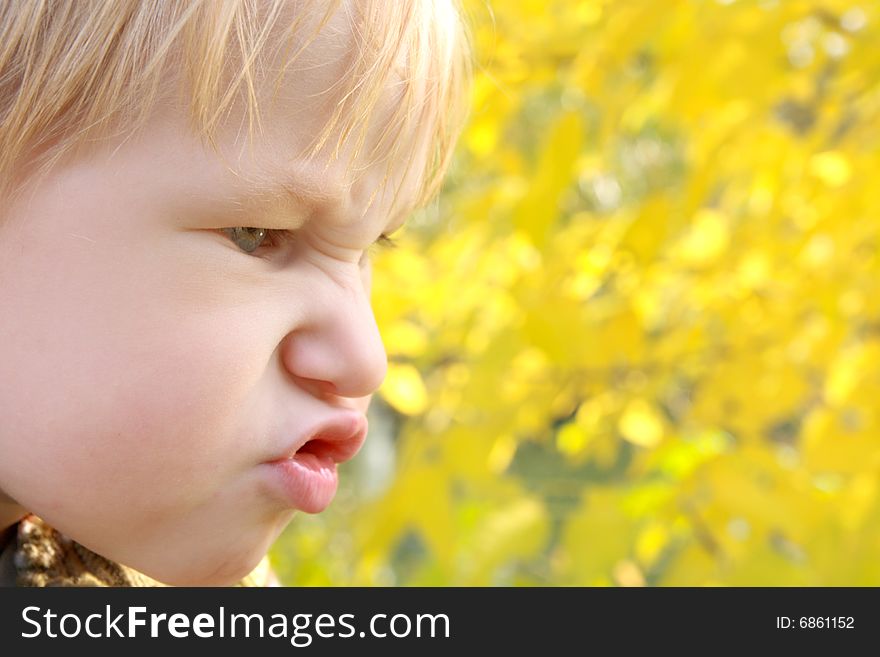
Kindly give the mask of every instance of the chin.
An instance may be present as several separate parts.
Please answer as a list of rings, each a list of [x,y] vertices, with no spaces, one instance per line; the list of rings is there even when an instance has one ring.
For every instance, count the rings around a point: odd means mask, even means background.
[[[167,585],[185,587],[211,587],[234,586],[253,572],[263,586],[273,580],[266,563],[261,563],[272,545],[291,519],[294,511],[286,510],[281,514],[272,517],[269,523],[245,523],[232,526],[219,527],[214,517],[196,525],[189,524],[190,532],[163,532],[161,540],[150,540],[149,545],[141,544],[141,549],[118,555],[118,560],[149,577]]]
[[[180,587],[222,587],[235,585],[241,580],[252,573],[258,566],[265,555],[259,551],[247,559],[235,558],[215,565],[207,562],[203,559],[196,559],[190,564],[175,564],[173,569],[156,569],[151,572],[147,570],[141,571],[146,575],[164,584]],[[181,571],[180,565],[185,565]]]
[[[153,556],[158,558],[138,562],[133,558],[128,565],[149,577],[166,585],[182,587],[213,587],[232,586],[237,584],[259,567],[261,575],[265,564],[261,563],[273,541],[257,540],[249,543],[206,547],[201,549],[189,550],[183,547],[176,551]]]

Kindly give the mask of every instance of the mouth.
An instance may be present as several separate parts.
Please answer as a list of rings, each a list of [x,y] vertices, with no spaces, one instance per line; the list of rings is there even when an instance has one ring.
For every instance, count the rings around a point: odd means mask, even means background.
[[[319,513],[328,507],[334,497],[338,486],[337,465],[350,459],[357,453],[362,445],[367,433],[367,421],[363,414],[352,411],[340,412],[306,432],[299,438],[279,457],[265,463],[269,471],[270,484],[275,494],[286,507],[300,510],[307,513]]]

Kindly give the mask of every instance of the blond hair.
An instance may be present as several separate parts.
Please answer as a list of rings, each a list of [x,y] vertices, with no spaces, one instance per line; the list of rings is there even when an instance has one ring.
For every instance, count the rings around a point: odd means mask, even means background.
[[[291,2],[282,0],[23,0],[0,3],[0,193],[13,190],[15,184],[33,173],[45,172],[64,158],[107,137],[131,135],[144,125],[157,100],[169,91],[167,81],[172,70],[187,84],[192,127],[210,144],[236,101],[244,103],[251,138],[260,127],[259,85],[266,83],[265,63],[270,50],[280,47],[287,60],[275,84],[340,7],[341,0]],[[429,147],[416,203],[423,203],[437,192],[466,113],[469,54],[465,32],[452,0],[356,0],[349,9],[353,16],[356,53],[335,89],[335,108],[310,148],[337,156],[345,144],[360,158],[395,161],[397,152],[419,140]],[[374,147],[365,147],[368,126],[389,83],[403,83],[400,99]],[[399,72],[403,61],[403,80],[390,78]],[[279,44],[276,39],[279,29],[286,38]]]

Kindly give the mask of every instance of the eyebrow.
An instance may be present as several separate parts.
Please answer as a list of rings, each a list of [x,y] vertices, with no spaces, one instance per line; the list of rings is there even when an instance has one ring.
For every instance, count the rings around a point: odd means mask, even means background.
[[[334,208],[338,204],[335,200],[339,195],[335,184],[330,191],[320,183],[325,181],[316,175],[294,170],[289,170],[282,172],[272,172],[276,175],[259,173],[255,175],[238,175],[245,189],[234,190],[227,199],[238,211],[245,212],[249,210],[259,211],[262,223],[272,224],[258,227],[297,230],[303,227],[316,212],[322,209]],[[402,227],[412,213],[412,208],[398,207],[386,218],[391,222],[382,234],[386,236],[394,233]]]
[[[260,214],[262,223],[271,222],[272,226],[258,226],[269,228],[275,227],[295,230],[302,227],[319,207],[330,200],[330,196],[315,190],[316,193],[303,193],[297,185],[277,179],[241,177],[245,189],[231,190],[223,201],[236,212],[245,213],[255,211]]]

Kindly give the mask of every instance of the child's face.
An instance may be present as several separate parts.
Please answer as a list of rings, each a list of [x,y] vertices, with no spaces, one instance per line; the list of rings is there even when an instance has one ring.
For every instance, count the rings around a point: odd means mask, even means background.
[[[95,551],[172,584],[229,583],[254,567],[296,509],[317,513],[329,503],[335,488],[335,462],[350,458],[364,440],[367,400],[383,379],[387,361],[369,303],[369,267],[364,251],[383,233],[393,232],[401,221],[390,213],[387,193],[368,203],[386,168],[380,164],[356,180],[336,164],[325,172],[323,159],[290,161],[319,131],[329,111],[322,94],[340,74],[346,48],[339,29],[329,29],[311,46],[303,63],[324,62],[286,80],[277,103],[264,117],[265,132],[250,146],[233,120],[218,140],[225,164],[188,131],[184,110],[169,106],[155,113],[142,137],[116,143],[41,180],[4,212],[0,226],[0,418],[0,493]],[[284,228],[296,224],[293,241],[269,240],[250,254],[220,229],[236,227]],[[269,183],[286,184],[295,194],[259,194]],[[287,458],[317,435],[294,459]]]

